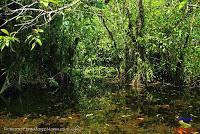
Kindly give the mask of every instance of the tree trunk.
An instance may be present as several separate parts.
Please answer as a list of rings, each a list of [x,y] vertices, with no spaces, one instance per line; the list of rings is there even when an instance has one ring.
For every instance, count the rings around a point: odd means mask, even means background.
[[[136,32],[135,34],[136,38],[136,42],[137,48],[139,52],[140,56],[143,61],[145,61],[145,50],[143,45],[138,42],[138,38],[142,37],[143,35],[143,30],[145,25],[144,24],[144,13],[143,0],[137,0],[137,11],[136,26]]]
[[[135,52],[136,54],[136,49],[135,44],[136,46],[136,39],[133,31],[134,23],[133,25],[132,15],[129,9],[127,8],[128,25],[127,36],[130,38],[125,45],[125,66],[126,64],[125,69],[125,81],[127,82],[132,79],[131,78],[129,75],[129,71],[132,67],[133,69],[133,72],[137,71],[134,69],[136,68],[133,68],[133,65],[136,64],[136,59]]]

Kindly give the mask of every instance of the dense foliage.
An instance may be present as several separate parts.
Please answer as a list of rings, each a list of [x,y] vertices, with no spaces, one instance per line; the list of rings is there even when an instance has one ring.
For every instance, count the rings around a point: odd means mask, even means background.
[[[19,0],[15,1],[5,0],[1,0],[1,5],[0,24],[1,28],[0,45],[1,51],[0,55],[1,61],[0,67],[1,93],[10,87],[14,87],[18,89],[24,89],[31,85],[39,85],[40,87],[49,86],[63,86],[63,82],[64,76],[69,82],[69,76],[71,83],[75,83],[81,79],[84,77],[107,78],[117,77],[126,83],[134,79],[140,81],[145,84],[158,81],[166,83],[170,83],[176,86],[188,85],[193,86],[197,83],[200,77],[200,17],[199,2],[195,0],[134,0],[70,0],[40,0],[36,1],[26,0]],[[79,76],[79,80],[73,78]],[[58,75],[61,79],[59,82]]]

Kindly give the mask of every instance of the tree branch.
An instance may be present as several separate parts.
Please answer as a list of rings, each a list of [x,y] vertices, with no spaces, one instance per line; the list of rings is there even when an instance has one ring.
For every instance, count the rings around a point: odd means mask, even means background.
[[[52,21],[53,18],[61,11],[72,8],[74,6],[81,2],[80,0],[76,0],[69,4],[67,4],[57,9],[54,9],[50,7],[48,7],[48,10],[37,8],[32,7],[40,2],[36,1],[36,2],[26,5],[24,5],[18,2],[13,1],[10,3],[0,8],[0,10],[5,10],[6,12],[4,15],[7,17],[11,17],[3,23],[0,27],[2,27],[11,22],[15,20],[19,17],[23,15],[24,16],[28,14],[36,14],[36,16],[32,16],[32,18],[22,22],[14,25],[15,27],[20,26],[19,30],[16,31],[20,32],[19,31],[29,27],[37,25],[37,26],[41,26],[45,25],[51,21]],[[10,4],[11,5],[14,4],[20,5],[20,7],[15,9],[14,10],[9,8]],[[42,18],[42,24],[36,21],[40,18]]]

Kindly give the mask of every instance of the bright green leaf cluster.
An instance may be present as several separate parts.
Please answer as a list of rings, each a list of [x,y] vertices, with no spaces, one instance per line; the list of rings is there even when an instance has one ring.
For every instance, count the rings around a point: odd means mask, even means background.
[[[42,42],[40,38],[40,33],[41,33],[45,32],[41,29],[37,28],[38,29],[33,29],[33,34],[29,35],[26,40],[25,42],[29,42],[27,43],[31,44],[32,48],[31,46],[31,50],[33,50],[37,43],[39,46],[42,46]]]
[[[19,39],[14,37],[15,36],[15,32],[10,33],[5,29],[1,29],[1,33],[2,31],[5,35],[6,33],[6,36],[0,36],[0,46],[1,52],[5,47],[9,47],[10,45],[11,49],[11,50],[15,51],[14,50],[12,47],[12,43],[16,42],[14,41],[20,42]]]

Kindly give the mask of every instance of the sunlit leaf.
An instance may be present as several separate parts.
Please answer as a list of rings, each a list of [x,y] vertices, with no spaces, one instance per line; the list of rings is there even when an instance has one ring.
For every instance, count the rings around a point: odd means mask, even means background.
[[[42,29],[37,29],[37,31],[41,33],[45,31]]]
[[[0,48],[1,48],[1,52],[4,48],[5,46],[3,43]]]
[[[34,17],[29,15],[28,15],[23,17],[27,18],[26,19],[30,18],[30,19]]]
[[[27,41],[30,40],[33,36],[34,35],[30,35],[26,38],[25,42],[29,42]]]
[[[41,3],[44,7],[48,7],[49,1],[47,0],[40,0],[40,5]]]
[[[9,46],[9,40],[6,40],[5,43],[6,46]]]
[[[21,41],[17,38],[14,38],[15,41],[19,42]]]
[[[19,16],[15,19],[17,20],[26,21],[29,19],[32,19],[33,17],[29,15],[25,16]]]
[[[11,31],[10,36],[13,36],[14,37],[16,33],[17,32],[12,32]]]
[[[32,45],[31,50],[33,50],[36,44],[35,45],[35,41]]]
[[[183,0],[179,5],[178,9],[179,7],[179,10],[183,8],[186,4],[188,0]]]
[[[153,0],[152,2],[152,6],[156,7],[161,6],[162,6],[167,2],[164,0]]]
[[[48,1],[54,4],[58,4],[62,1],[58,0],[50,0]]]
[[[26,41],[31,39],[33,36],[34,35],[29,35],[26,40]]]
[[[41,47],[42,45],[42,43],[40,39],[36,39],[36,41]]]
[[[38,33],[38,30],[37,29],[33,29],[34,34],[35,33]]]
[[[18,20],[22,18],[23,18],[23,16],[19,16],[15,18],[17,19],[15,20]]]
[[[30,39],[29,44],[30,44],[35,40],[37,39],[34,37]]]
[[[9,35],[9,32],[5,29],[1,29],[1,31],[7,35]]]

